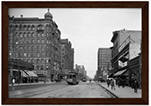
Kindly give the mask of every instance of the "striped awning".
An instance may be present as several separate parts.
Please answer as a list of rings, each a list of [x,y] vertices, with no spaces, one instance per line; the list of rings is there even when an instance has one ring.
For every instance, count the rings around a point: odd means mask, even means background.
[[[124,69],[124,70],[116,72],[114,75],[114,76],[118,76],[124,74],[127,70],[128,69]]]
[[[36,74],[32,71],[24,70],[29,76],[30,77],[38,77],[37,74]]]
[[[26,72],[22,70],[21,74],[23,78],[24,77],[28,77],[30,76],[26,73],[24,73]]]

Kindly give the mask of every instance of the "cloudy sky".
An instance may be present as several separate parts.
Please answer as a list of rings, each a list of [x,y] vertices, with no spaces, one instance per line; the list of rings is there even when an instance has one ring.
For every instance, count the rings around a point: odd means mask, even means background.
[[[88,76],[93,77],[94,77],[95,74],[97,69],[97,54],[98,48],[108,48],[112,46],[111,39],[113,35],[112,32],[118,30],[124,29],[129,30],[141,30],[141,9],[137,8],[138,9],[119,9],[121,8],[115,9],[108,9],[102,8],[104,9],[99,8],[95,9],[96,8],[90,9],[91,8],[81,9],[60,8],[54,9],[56,8],[50,8],[50,11],[53,16],[53,19],[57,24],[61,32],[61,38],[68,38],[71,42],[75,52],[74,55],[74,64],[84,65],[86,70],[87,70]],[[24,17],[35,17],[44,18],[44,14],[47,12],[47,8],[39,9],[25,9],[21,8],[15,9],[14,8],[9,10],[9,15],[11,16],[20,17],[21,13]]]

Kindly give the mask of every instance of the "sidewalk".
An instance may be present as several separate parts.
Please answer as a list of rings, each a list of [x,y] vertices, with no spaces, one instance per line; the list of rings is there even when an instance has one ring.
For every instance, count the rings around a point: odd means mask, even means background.
[[[9,91],[19,90],[28,89],[41,87],[44,86],[42,87],[47,86],[57,83],[55,82],[45,82],[47,83],[42,82],[39,82],[35,83],[21,83],[17,84],[19,83],[14,84],[13,88],[11,84],[9,84]]]
[[[35,83],[15,83],[14,86],[29,85],[33,85],[44,84],[51,84],[56,82],[45,82],[47,83],[41,82],[37,82]],[[12,86],[12,84],[9,84],[9,86]]]
[[[133,89],[129,87],[124,87],[124,88],[120,86],[121,87],[115,86],[116,89],[115,90],[111,90],[111,86],[109,87],[108,88],[106,83],[99,83],[99,84],[114,94],[120,98],[141,98],[142,96],[141,97],[142,94],[141,89],[138,89],[137,93],[134,93],[134,89]]]

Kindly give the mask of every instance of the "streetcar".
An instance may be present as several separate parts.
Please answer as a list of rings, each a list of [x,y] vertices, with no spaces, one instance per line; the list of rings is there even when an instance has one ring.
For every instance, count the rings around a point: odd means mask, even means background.
[[[66,82],[70,85],[77,85],[79,82],[78,73],[74,72],[69,72],[67,76]]]

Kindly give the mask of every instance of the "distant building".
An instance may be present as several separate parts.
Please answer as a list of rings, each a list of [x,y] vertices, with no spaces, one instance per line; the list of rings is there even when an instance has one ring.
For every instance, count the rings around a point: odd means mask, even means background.
[[[112,66],[114,70],[111,72],[114,73],[113,77],[120,77],[120,76],[128,82],[125,82],[129,84],[129,82],[133,73],[131,70],[129,70],[130,61],[138,56],[141,52],[141,31],[129,30],[125,30],[126,29],[122,30],[116,31],[113,32],[113,36],[111,40],[112,44],[113,42],[112,55]]]
[[[79,79],[83,80],[81,79],[86,78],[87,78],[87,73],[85,69],[84,65],[77,65],[76,63],[75,68],[75,72],[77,72],[79,76]]]
[[[60,37],[61,33],[58,28],[57,24],[53,21],[53,17],[49,10],[48,11],[44,16],[45,17],[41,19],[39,18],[29,18],[23,17],[23,15],[22,14],[20,18],[10,17],[9,18],[9,58],[15,59],[22,60],[26,62],[30,63],[34,65],[34,69],[33,71],[40,77],[41,75],[41,77],[45,76],[48,80],[54,80],[60,72],[61,68],[60,41]]]
[[[109,75],[111,68],[112,70],[111,63],[111,49],[109,48],[99,48],[98,51],[98,69],[96,75],[97,79],[101,78],[105,80],[107,79],[108,73]]]
[[[68,72],[73,71],[74,65],[74,49],[73,49],[70,41],[67,40],[69,39],[62,39],[60,40],[61,48],[61,65],[62,71],[64,74],[68,74]]]

